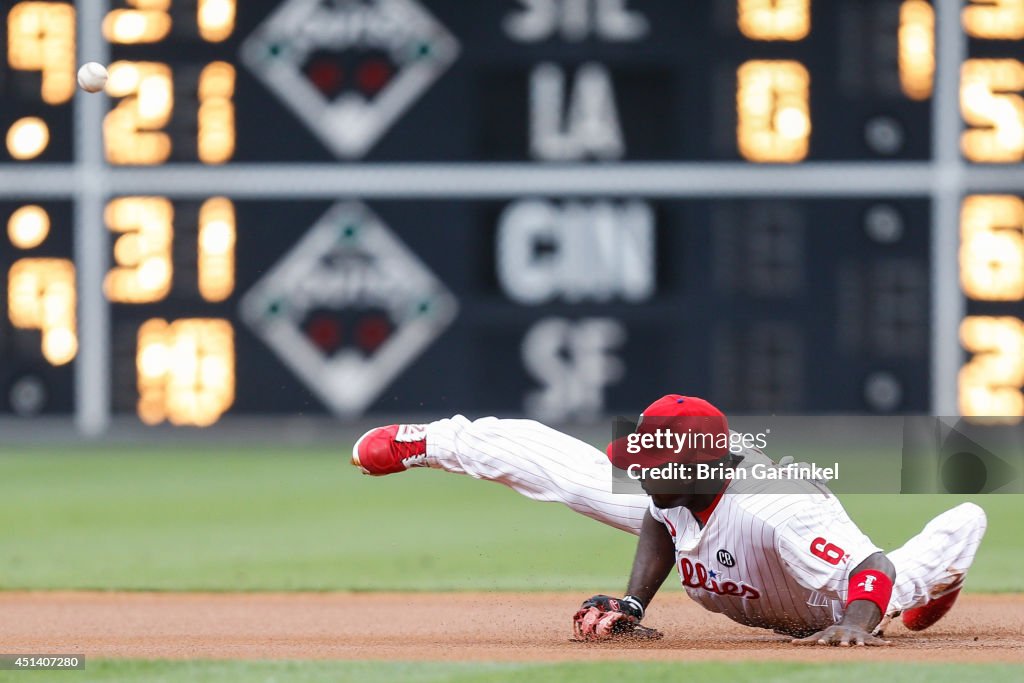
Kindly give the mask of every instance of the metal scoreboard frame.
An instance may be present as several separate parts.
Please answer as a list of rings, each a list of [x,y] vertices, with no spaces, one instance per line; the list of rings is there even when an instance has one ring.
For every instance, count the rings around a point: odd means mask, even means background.
[[[79,351],[74,365],[75,419],[82,434],[101,435],[110,423],[112,407],[111,303],[104,295],[104,280],[111,267],[110,235],[103,216],[109,198],[129,196],[157,196],[175,200],[197,200],[217,196],[240,200],[335,200],[342,196],[367,200],[432,200],[487,201],[532,197],[690,200],[731,199],[917,198],[931,201],[930,278],[931,412],[938,415],[958,414],[958,377],[966,356],[960,342],[961,324],[968,312],[968,298],[960,288],[961,204],[969,194],[1024,194],[1024,164],[970,164],[961,153],[961,68],[970,55],[961,15],[965,4],[959,0],[935,0],[935,70],[931,109],[931,154],[928,160],[874,161],[805,161],[789,165],[751,163],[747,161],[632,161],[542,164],[519,161],[453,162],[364,161],[357,163],[231,163],[221,166],[179,161],[150,167],[119,167],[106,163],[102,131],[109,104],[106,98],[78,92],[74,101],[73,163],[0,164],[0,201],[23,198],[71,200],[74,206],[74,263],[77,269]],[[105,0],[76,4],[79,61],[111,62],[111,46],[100,31],[112,3]]]

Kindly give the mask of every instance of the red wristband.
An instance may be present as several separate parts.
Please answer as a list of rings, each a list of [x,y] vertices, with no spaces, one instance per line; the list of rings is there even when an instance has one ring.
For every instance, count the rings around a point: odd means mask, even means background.
[[[847,606],[858,600],[867,600],[878,606],[882,615],[886,615],[893,588],[893,581],[883,572],[876,570],[864,570],[850,577],[849,584]]]

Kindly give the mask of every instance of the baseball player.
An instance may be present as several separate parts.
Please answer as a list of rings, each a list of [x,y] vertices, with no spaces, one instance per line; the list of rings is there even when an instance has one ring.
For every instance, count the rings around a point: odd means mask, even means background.
[[[626,456],[621,439],[609,445],[607,453],[534,421],[485,418],[473,421],[459,415],[424,425],[392,425],[369,430],[353,446],[352,463],[370,475],[386,475],[414,467],[430,467],[501,483],[534,500],[560,502],[588,517],[639,536],[636,555],[624,598],[597,595],[585,601],[574,616],[574,633],[584,641],[617,637],[661,637],[659,632],[639,625],[648,606],[674,565],[687,594],[702,606],[745,625],[765,628],[791,636],[794,644],[829,645],[885,645],[881,630],[897,615],[910,630],[925,630],[948,612],[957,597],[986,528],[986,516],[979,506],[967,502],[943,513],[900,548],[886,554],[854,525],[839,502],[820,481],[788,481],[782,494],[776,482],[763,478],[733,477],[676,481],[667,487],[649,474],[656,468],[703,465],[722,468],[781,468],[758,450],[747,447],[739,456],[712,443],[683,448],[648,448],[639,455]],[[726,417],[706,400],[669,394],[645,409],[635,435],[654,434],[669,424],[714,435],[729,434]],[[647,466],[642,485],[648,495],[613,493],[610,461],[620,468]]]

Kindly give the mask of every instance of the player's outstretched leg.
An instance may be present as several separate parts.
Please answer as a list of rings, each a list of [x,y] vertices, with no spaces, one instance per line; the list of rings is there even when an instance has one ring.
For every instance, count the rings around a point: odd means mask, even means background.
[[[425,466],[501,483],[534,500],[560,502],[580,513],[614,527],[638,534],[648,503],[647,496],[611,493],[611,467],[605,455],[593,446],[532,420],[509,420],[490,417],[472,421],[460,415],[424,425],[392,425],[371,430],[361,437],[353,449],[352,463],[368,474],[381,475],[400,472],[411,467]]]
[[[903,622],[910,630],[922,630],[934,624],[950,610],[960,591],[986,529],[986,515],[980,507],[972,503],[965,503],[941,514],[929,522],[923,530],[900,548],[887,555],[896,567],[897,577],[890,605],[889,616],[901,613]]]

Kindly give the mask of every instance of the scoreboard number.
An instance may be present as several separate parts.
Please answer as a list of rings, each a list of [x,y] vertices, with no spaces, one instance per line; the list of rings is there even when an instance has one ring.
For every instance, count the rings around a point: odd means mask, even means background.
[[[39,258],[22,258],[13,264],[8,275],[8,307],[10,320],[15,327],[23,329],[39,329],[42,334],[41,346],[44,358],[54,366],[64,365],[72,361],[77,353],[75,268],[69,259]]]
[[[197,262],[199,291],[204,300],[211,302],[222,302],[234,292],[235,284],[235,265],[236,219],[234,205],[230,200],[221,197],[207,200],[200,209],[199,216],[198,254]]]
[[[785,60],[775,61],[753,60],[742,65],[737,74],[737,109],[738,113],[737,138],[741,154],[749,161],[794,163],[803,160],[808,154],[811,126],[809,106],[810,88],[810,74],[800,62]]]
[[[935,16],[933,7],[925,0],[905,0],[900,8],[899,31],[898,35],[899,49],[899,75],[902,92],[909,98],[916,101],[924,101],[932,96],[934,85],[935,63]]]
[[[811,0],[738,0],[738,25],[742,33],[749,39],[763,41],[800,41],[809,34],[811,27]]]
[[[961,341],[965,349],[975,355],[959,372],[961,414],[967,416],[976,416],[1008,423],[1019,423],[1024,411],[1024,321],[1015,317],[970,316],[962,322],[960,330]]]
[[[1024,63],[1015,59],[969,59],[962,65],[961,106],[964,118],[971,127],[962,134],[961,142],[963,154],[970,161],[986,163],[1004,163],[1024,161],[1024,97],[1020,96],[1024,88]]]
[[[114,243],[114,260],[117,265],[107,274],[104,284],[105,293],[110,301],[120,303],[150,303],[163,300],[170,293],[173,272],[172,251],[174,208],[167,198],[151,197],[126,197],[111,201],[106,208],[105,219],[110,230],[122,234]]]
[[[235,394],[235,357],[233,328],[227,321],[214,319],[184,319],[169,323],[163,319],[151,319],[141,326],[138,333],[137,369],[139,398],[138,415],[145,424],[152,425],[167,421],[177,426],[208,426],[213,424],[233,405]]]
[[[963,291],[972,299],[989,301],[1018,301],[1024,299],[1024,200],[1014,196],[970,196],[964,202],[962,213],[960,267]]]
[[[199,79],[198,93],[199,101],[197,147],[199,161],[208,164],[223,164],[232,158],[236,145],[234,96],[236,81],[236,72],[234,67],[226,62],[213,62],[204,67]]]
[[[12,8],[8,17],[8,63],[12,69],[24,71],[37,71],[41,73],[41,97],[44,102],[51,105],[63,104],[71,99],[75,92],[76,74],[75,11],[71,4],[48,2],[20,2]]]
[[[107,114],[104,121],[104,138],[107,161],[114,164],[156,165],[166,162],[170,155],[172,147],[170,136],[162,130],[170,120],[174,105],[172,74],[170,67],[164,63],[118,61],[110,66],[107,91],[112,97],[125,98]]]

